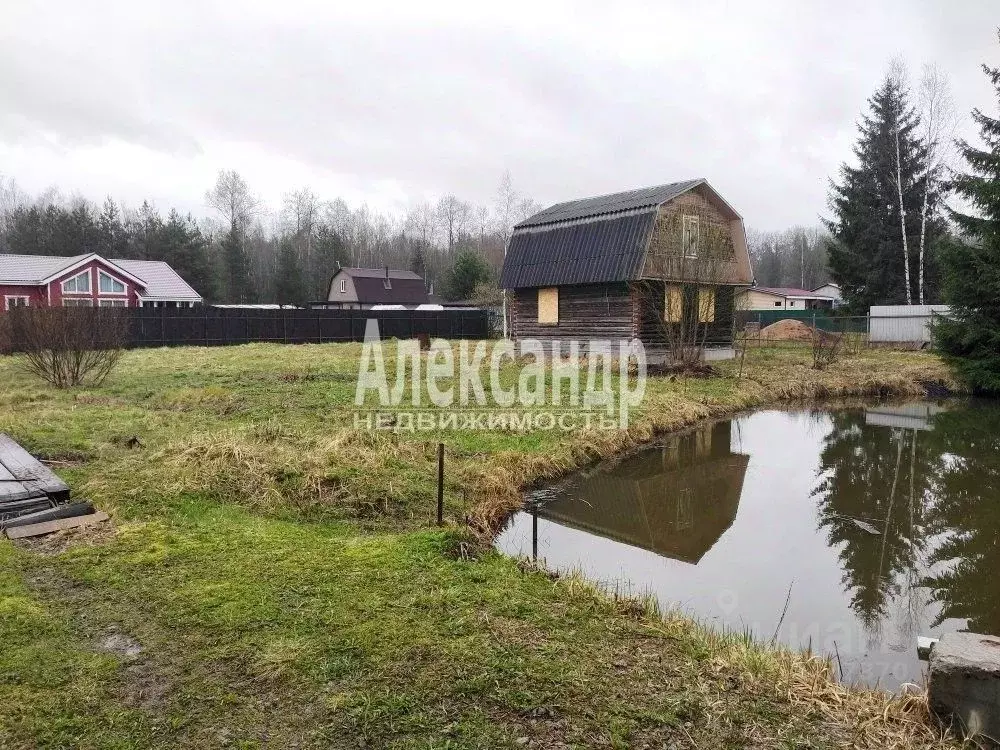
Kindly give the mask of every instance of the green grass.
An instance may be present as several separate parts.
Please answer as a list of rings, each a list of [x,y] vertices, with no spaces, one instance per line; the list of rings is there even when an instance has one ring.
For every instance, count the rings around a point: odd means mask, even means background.
[[[629,433],[369,433],[351,428],[359,345],[287,346],[253,345],[226,349],[185,349],[130,352],[103,388],[59,392],[21,373],[13,359],[0,359],[0,427],[53,464],[74,488],[114,514],[116,533],[70,543],[22,546],[0,541],[0,747],[353,747],[436,748],[522,747],[754,747],[934,746],[936,734],[921,722],[923,707],[830,686],[819,662],[761,648],[742,637],[715,635],[677,614],[664,617],[642,601],[612,599],[574,577],[558,579],[489,551],[459,521],[468,516],[485,529],[517,501],[517,487],[623,449],[659,431],[780,398],[918,391],[917,380],[949,378],[937,360],[925,354],[866,353],[820,373],[807,367],[808,350],[756,351],[741,381],[727,363],[722,377],[706,380],[655,379]],[[437,440],[448,445],[447,530],[432,528]],[[108,635],[121,635],[143,648],[133,656],[108,648]]]

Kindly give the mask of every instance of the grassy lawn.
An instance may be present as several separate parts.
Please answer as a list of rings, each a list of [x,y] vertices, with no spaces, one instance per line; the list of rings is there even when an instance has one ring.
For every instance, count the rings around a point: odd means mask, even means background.
[[[657,432],[777,400],[922,393],[921,381],[951,381],[938,359],[923,353],[863,352],[821,372],[810,369],[808,349],[767,349],[750,352],[742,379],[730,362],[712,379],[650,378],[645,402],[627,432],[371,432],[353,429],[353,401],[361,345],[251,346],[130,352],[102,388],[57,391],[22,373],[13,359],[0,357],[0,428],[52,464],[80,496],[87,496],[114,515],[115,530],[23,546],[0,541],[0,747],[396,747],[400,748],[561,747],[946,747],[924,720],[924,703],[831,686],[820,661],[761,649],[739,638],[715,636],[677,615],[661,616],[640,601],[613,601],[577,579],[557,579],[489,551],[479,540],[519,501],[519,488],[638,444]],[[436,444],[447,444],[446,528],[434,528]]]

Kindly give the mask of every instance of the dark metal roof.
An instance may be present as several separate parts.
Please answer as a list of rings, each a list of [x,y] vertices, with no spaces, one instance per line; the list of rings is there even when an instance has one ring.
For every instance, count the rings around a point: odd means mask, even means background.
[[[522,228],[605,215],[634,210],[655,207],[680,195],[703,183],[705,179],[695,179],[635,190],[588,198],[556,204],[537,213],[518,224],[516,228]]]
[[[354,278],[385,278],[386,274],[391,279],[423,280],[421,276],[412,271],[387,268],[368,268],[344,267],[338,270]]]
[[[656,216],[656,205],[645,210],[545,227],[519,227],[510,239],[500,282],[503,289],[621,281],[636,278],[641,270],[649,238]]]

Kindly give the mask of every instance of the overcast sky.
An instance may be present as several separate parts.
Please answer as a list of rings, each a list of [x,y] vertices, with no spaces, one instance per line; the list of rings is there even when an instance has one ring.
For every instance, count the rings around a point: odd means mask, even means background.
[[[108,194],[133,206],[148,197],[162,210],[173,206],[205,216],[204,194],[220,168],[237,169],[263,198],[276,207],[286,191],[309,185],[322,196],[392,211],[451,192],[471,201],[491,202],[503,170],[510,170],[516,188],[544,203],[704,176],[755,226],[774,229],[815,222],[824,209],[827,179],[850,153],[857,118],[893,56],[903,56],[915,78],[923,62],[936,62],[949,74],[959,109],[997,109],[980,63],[1000,64],[999,0],[759,0],[755,2],[547,2],[456,3],[358,1],[122,2],[0,0],[0,172],[33,194],[51,185],[100,201]]]

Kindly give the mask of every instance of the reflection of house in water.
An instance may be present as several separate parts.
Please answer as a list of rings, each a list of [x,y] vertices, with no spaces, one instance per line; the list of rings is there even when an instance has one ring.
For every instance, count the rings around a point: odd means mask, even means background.
[[[726,421],[679,437],[664,448],[645,451],[626,460],[609,471],[599,471],[576,479],[560,488],[554,499],[538,506],[538,517],[654,552],[663,556],[696,564],[731,525],[737,513],[749,456],[732,453],[730,449],[731,422]]]

